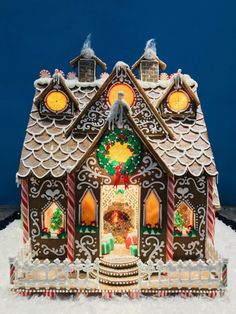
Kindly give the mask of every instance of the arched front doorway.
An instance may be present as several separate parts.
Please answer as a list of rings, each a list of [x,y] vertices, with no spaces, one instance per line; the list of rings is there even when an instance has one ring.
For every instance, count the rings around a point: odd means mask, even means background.
[[[120,185],[116,188],[112,185],[103,185],[101,188],[100,233],[100,243],[102,244],[110,235],[114,240],[114,249],[107,253],[106,251],[106,255],[110,255],[117,256],[115,255],[124,256],[131,254],[130,248],[126,241],[127,237],[132,237],[136,235],[136,238],[139,239],[140,219],[140,189],[139,185],[130,185],[126,190],[124,185]],[[101,244],[101,249],[100,255],[105,254]],[[139,252],[139,243],[137,243],[137,248]]]

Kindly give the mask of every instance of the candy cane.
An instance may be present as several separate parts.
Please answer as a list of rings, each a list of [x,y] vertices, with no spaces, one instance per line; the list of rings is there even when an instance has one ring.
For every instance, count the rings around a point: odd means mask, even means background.
[[[74,174],[70,173],[67,176],[67,182],[68,200],[67,205],[68,203],[67,210],[67,256],[70,261],[74,261],[74,251],[75,231],[75,181]]]
[[[16,259],[14,258],[9,257],[10,271],[10,284],[11,284],[13,285],[15,281],[16,275],[15,276],[16,269],[14,264]]]
[[[214,178],[213,177],[209,177],[207,183],[208,194],[207,197],[207,235],[213,245],[214,245],[214,241],[215,225],[215,212],[213,208],[213,182]]]
[[[21,208],[22,216],[23,234],[23,243],[25,243],[28,241],[29,237],[29,210],[28,191],[28,186],[27,179],[22,179],[21,186]]]
[[[228,259],[223,259],[222,275],[222,282],[224,287],[227,287],[227,267]]]
[[[167,208],[167,230],[166,249],[166,254],[167,260],[171,260],[173,259],[174,249],[173,245],[174,239],[174,205],[175,207],[174,200],[174,178],[173,176],[169,176],[168,181],[168,185]]]

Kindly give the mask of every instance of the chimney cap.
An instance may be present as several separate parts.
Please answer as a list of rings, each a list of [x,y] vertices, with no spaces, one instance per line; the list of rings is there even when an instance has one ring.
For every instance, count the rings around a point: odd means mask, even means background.
[[[166,64],[160,59],[155,55],[155,57],[151,59],[146,57],[144,52],[144,54],[132,65],[131,70],[135,70],[140,64],[142,60],[147,61],[158,63],[159,63],[162,70],[164,71],[166,68]]]
[[[100,65],[103,70],[107,70],[107,68],[106,63],[105,63],[99,58],[94,54],[88,57],[88,56],[84,54],[81,54],[69,62],[72,67],[74,68],[78,66],[78,62],[83,59],[89,60],[93,60],[98,64]]]

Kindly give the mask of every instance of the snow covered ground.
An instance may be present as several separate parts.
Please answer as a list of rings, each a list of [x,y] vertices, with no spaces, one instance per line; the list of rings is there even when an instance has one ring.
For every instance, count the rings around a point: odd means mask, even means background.
[[[20,223],[18,219],[12,223],[5,229],[0,232],[0,314],[6,314],[10,313],[19,314],[37,314],[39,313],[52,314],[95,313],[129,314],[150,313],[156,314],[162,313],[169,314],[202,313],[206,314],[210,313],[231,314],[236,313],[236,234],[231,228],[224,225],[221,221],[217,221],[216,226],[216,244],[217,248],[224,257],[229,257],[230,261],[228,266],[229,272],[229,284],[228,289],[224,297],[211,300],[206,297],[198,298],[197,297],[185,299],[179,297],[167,298],[142,298],[138,300],[131,300],[126,297],[117,297],[111,300],[105,300],[98,298],[87,298],[83,296],[78,299],[54,300],[36,296],[29,299],[13,295],[9,291],[9,277],[8,256],[14,256],[21,246],[21,235],[22,231],[19,227]]]

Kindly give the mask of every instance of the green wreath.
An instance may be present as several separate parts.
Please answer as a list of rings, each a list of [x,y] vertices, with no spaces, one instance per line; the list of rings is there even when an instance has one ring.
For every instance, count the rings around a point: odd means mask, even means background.
[[[141,161],[142,146],[139,139],[132,131],[128,130],[121,130],[117,128],[113,130],[115,131],[110,131],[108,135],[104,136],[98,146],[97,154],[96,154],[99,165],[111,176],[117,175],[118,170],[121,175],[129,175],[134,172]],[[127,148],[131,151],[130,157],[126,161],[122,162],[115,159],[111,159],[109,150],[117,143],[119,143],[122,145],[126,144],[126,148]]]

